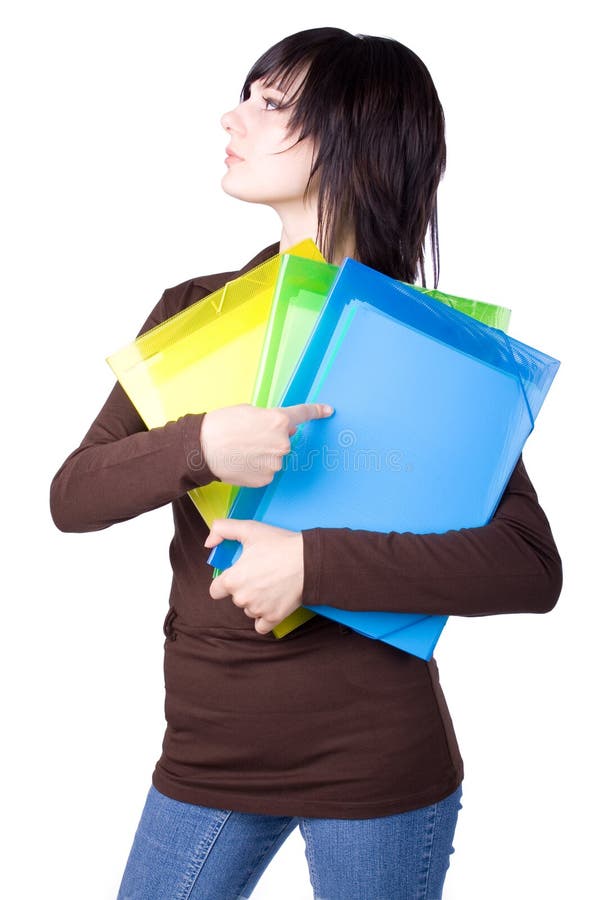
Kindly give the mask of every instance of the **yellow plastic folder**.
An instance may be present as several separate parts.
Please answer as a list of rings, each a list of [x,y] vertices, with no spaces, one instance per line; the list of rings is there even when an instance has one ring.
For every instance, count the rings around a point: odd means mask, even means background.
[[[123,348],[106,358],[108,363],[148,428],[159,427],[186,414],[206,412],[229,405],[252,402],[256,379],[281,261],[285,254],[278,254],[265,262],[151,329]],[[215,481],[189,491],[189,495],[210,528],[215,518],[225,518],[239,487]],[[287,250],[288,254],[325,262],[313,240],[306,240]]]

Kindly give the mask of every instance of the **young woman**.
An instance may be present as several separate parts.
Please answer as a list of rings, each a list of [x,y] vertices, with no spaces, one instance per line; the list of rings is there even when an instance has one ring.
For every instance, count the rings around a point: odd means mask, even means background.
[[[95,531],[171,502],[175,521],[170,553],[173,576],[165,633],[166,733],[122,881],[118,898],[209,898],[213,900],[248,897],[272,857],[297,824],[302,834],[315,897],[331,900],[441,898],[460,803],[463,765],[433,659],[428,663],[317,615],[280,640],[271,629],[302,604],[323,603],[347,608],[462,615],[549,611],[556,603],[562,584],[561,562],[547,521],[520,457],[492,521],[483,527],[430,535],[324,528],[294,532],[254,522],[214,521],[210,534],[186,492],[215,480],[256,487],[267,484],[278,470],[299,422],[331,414],[321,403],[265,410],[244,404],[187,416],[148,431],[118,382],[80,445],[67,458],[51,484],[51,509],[56,525],[64,531]],[[347,254],[399,280],[424,282],[424,245],[429,232],[436,279],[438,268],[436,192],[445,164],[444,115],[428,70],[416,55],[397,41],[326,28],[293,34],[267,51],[248,73],[239,105],[221,118],[228,137],[224,191],[240,199],[273,207],[281,221],[281,237],[238,270],[193,279],[165,291],[140,333],[300,240],[312,236],[328,260],[339,264]],[[207,549],[228,536],[243,541],[244,551],[237,563],[212,581]]]

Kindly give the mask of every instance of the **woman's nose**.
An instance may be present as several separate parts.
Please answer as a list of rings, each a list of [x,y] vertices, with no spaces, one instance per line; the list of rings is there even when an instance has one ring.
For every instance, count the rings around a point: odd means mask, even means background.
[[[222,115],[221,120],[221,125],[227,132],[232,131],[237,131],[239,132],[243,130],[240,117],[237,114],[237,110],[230,110]]]

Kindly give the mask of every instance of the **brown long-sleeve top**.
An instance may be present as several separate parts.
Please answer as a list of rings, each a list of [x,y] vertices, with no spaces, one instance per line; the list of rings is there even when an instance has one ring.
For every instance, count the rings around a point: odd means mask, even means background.
[[[208,594],[213,574],[203,545],[209,531],[186,491],[217,479],[205,462],[198,468],[199,435],[204,414],[190,414],[149,431],[118,382],[79,446],[69,455],[52,480],[50,495],[51,514],[59,530],[78,532],[99,530],[171,502],[175,528],[169,551],[173,574],[169,605],[164,624],[165,732],[161,755],[152,774],[152,783],[163,794],[185,802],[262,814],[370,819],[432,804],[450,794],[463,778],[463,764],[433,658],[429,663],[318,615],[281,639],[256,633],[253,620],[230,600],[213,600]],[[485,526],[426,535],[333,528],[304,529],[304,603],[332,605],[352,610],[379,610],[474,616],[552,610],[562,587],[562,565],[550,528],[520,457],[492,520]],[[278,252],[278,243],[267,247],[240,270],[190,280],[166,290],[142,328],[140,334]]]

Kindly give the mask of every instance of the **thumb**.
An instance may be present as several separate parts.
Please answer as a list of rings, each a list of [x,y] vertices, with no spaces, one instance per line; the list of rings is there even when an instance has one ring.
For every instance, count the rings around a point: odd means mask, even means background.
[[[245,520],[229,519],[217,519],[213,520],[209,534],[204,543],[204,547],[212,547],[217,545],[224,539],[240,541],[243,544],[248,537],[248,531]]]
[[[281,408],[288,416],[291,428],[311,419],[328,417],[334,412],[333,408],[327,404],[321,403],[303,403]]]

